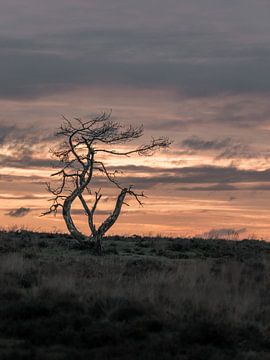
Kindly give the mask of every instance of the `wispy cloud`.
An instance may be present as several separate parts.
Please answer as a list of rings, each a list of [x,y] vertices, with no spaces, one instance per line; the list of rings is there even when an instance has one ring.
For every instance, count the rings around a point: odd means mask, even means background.
[[[230,145],[231,145],[232,141],[230,138],[221,139],[209,140],[205,140],[197,136],[192,136],[182,141],[182,145],[190,149],[197,150],[203,150],[201,151],[208,150],[217,150],[221,149],[226,148]]]
[[[20,207],[21,208],[11,210],[5,214],[8,216],[17,218],[26,216],[27,215],[28,215],[31,210],[30,208]]]

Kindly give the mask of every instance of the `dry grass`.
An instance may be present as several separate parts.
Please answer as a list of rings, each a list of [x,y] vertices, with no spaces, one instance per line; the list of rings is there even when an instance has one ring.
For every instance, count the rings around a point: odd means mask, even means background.
[[[254,242],[246,243],[209,243],[198,239],[193,242],[165,239],[159,239],[159,244],[146,239],[127,241],[110,239],[106,245],[108,254],[103,257],[95,257],[84,251],[67,248],[64,238],[57,234],[49,239],[44,235],[3,233],[0,242],[0,359],[157,359],[270,359],[270,264],[267,244]],[[207,251],[208,244],[210,256],[202,255],[202,250]],[[111,247],[114,240],[117,245],[112,254]],[[163,255],[152,252],[156,247]],[[183,257],[187,253],[192,255]],[[121,255],[116,255],[115,250]]]

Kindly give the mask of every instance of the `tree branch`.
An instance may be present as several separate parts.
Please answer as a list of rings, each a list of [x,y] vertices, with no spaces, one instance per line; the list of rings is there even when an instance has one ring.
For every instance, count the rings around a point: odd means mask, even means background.
[[[156,150],[168,148],[171,143],[169,139],[164,137],[154,138],[147,144],[142,145],[134,149],[128,149],[125,151],[118,151],[108,147],[117,144],[125,144],[139,138],[143,135],[143,126],[134,127],[132,126],[124,127],[119,123],[111,119],[111,112],[108,113],[104,112],[91,119],[85,121],[80,118],[75,118],[71,121],[67,117],[63,116],[63,122],[56,135],[64,138],[64,140],[57,149],[51,150],[52,154],[61,162],[62,168],[51,175],[53,177],[59,177],[56,188],[47,183],[47,190],[55,196],[51,199],[52,203],[48,211],[43,214],[57,213],[58,208],[62,207],[62,213],[68,229],[73,236],[80,242],[86,240],[85,236],[78,231],[72,219],[71,212],[71,208],[75,199],[79,199],[84,210],[88,218],[88,224],[93,237],[97,236],[101,237],[108,231],[118,218],[123,204],[129,205],[125,201],[126,196],[129,195],[135,199],[141,207],[143,205],[142,200],[145,196],[143,192],[139,193],[133,190],[133,186],[123,187],[116,178],[116,175],[119,171],[110,172],[107,168],[103,161],[95,159],[98,153],[119,156],[128,156],[135,154],[147,156],[152,155]],[[95,198],[91,206],[88,205],[83,193],[86,191],[91,194],[91,189],[90,185],[93,177],[94,170],[104,174],[107,180],[115,185],[120,191],[116,201],[114,209],[111,215],[96,229],[93,218],[101,198],[100,190],[95,193]]]

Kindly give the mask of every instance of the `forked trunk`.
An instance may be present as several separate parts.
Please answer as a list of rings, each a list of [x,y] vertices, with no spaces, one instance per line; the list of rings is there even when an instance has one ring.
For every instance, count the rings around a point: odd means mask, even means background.
[[[83,235],[76,227],[72,219],[71,214],[71,206],[76,197],[81,195],[75,192],[74,194],[65,200],[63,206],[63,216],[68,230],[73,237],[75,239],[84,247],[94,249],[94,252],[98,255],[102,255],[102,239],[107,231],[111,228],[116,221],[119,216],[126,195],[128,190],[125,187],[118,196],[115,206],[114,210],[110,216],[101,224],[97,231],[94,226],[89,228],[92,232],[92,236],[88,237]],[[93,214],[88,214],[88,216],[93,216]],[[92,225],[92,219],[91,222]]]

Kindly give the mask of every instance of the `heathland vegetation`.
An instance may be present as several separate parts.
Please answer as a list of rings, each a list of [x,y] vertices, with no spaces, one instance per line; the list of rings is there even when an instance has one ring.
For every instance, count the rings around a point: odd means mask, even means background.
[[[108,237],[104,239],[104,256],[93,256],[88,250],[82,249],[69,235],[38,233],[22,231],[0,232],[0,359],[8,359],[156,359],[196,359],[200,360],[227,359],[259,360],[270,359],[270,246],[267,242],[250,240],[236,241],[213,240],[128,237]]]

